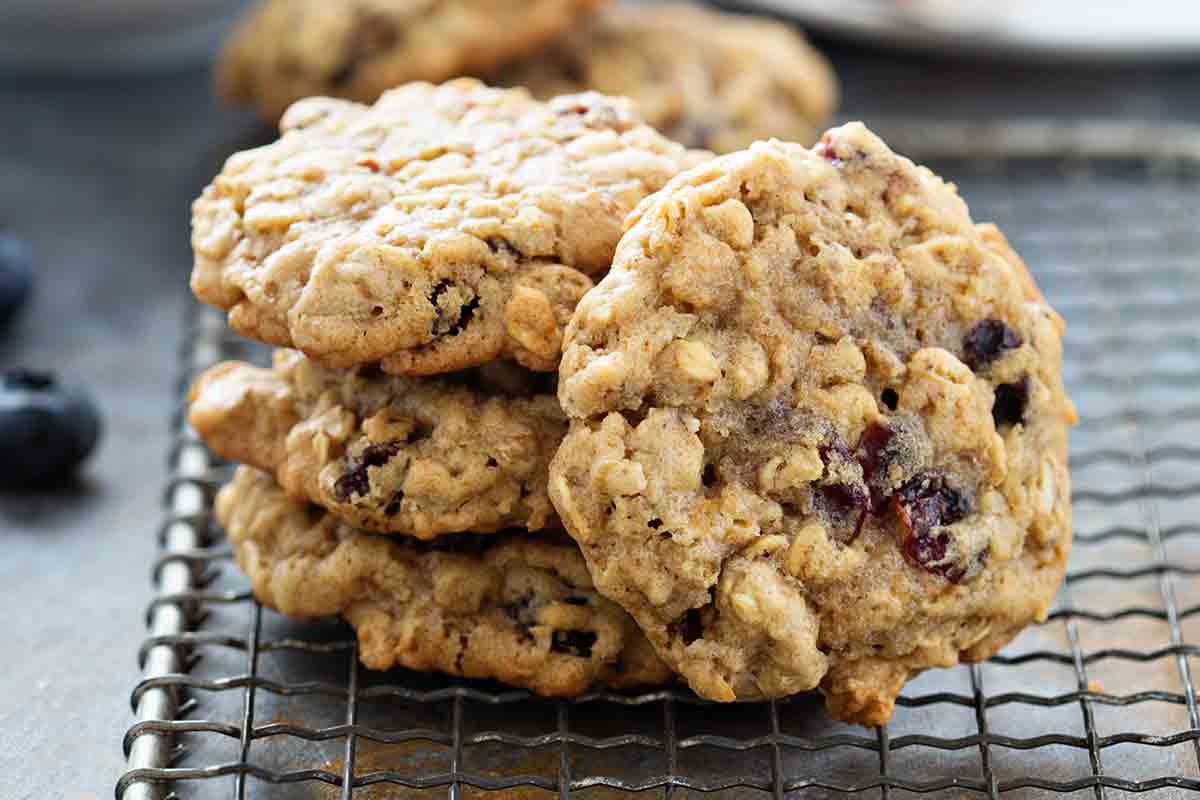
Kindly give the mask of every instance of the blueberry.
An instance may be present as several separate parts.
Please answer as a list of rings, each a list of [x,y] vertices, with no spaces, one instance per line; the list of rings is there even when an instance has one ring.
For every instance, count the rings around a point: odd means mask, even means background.
[[[582,658],[590,658],[593,645],[596,643],[598,636],[595,632],[570,630],[565,631],[555,630],[552,635],[551,649],[556,652],[562,653]]]
[[[703,622],[701,608],[691,608],[682,617],[669,625],[668,630],[671,635],[680,637],[686,646],[703,637]]]
[[[1012,426],[1024,421],[1025,412],[1028,405],[1030,389],[1030,381],[1027,375],[1012,383],[1002,384],[995,387],[995,398],[993,408],[993,415],[996,427]]]
[[[52,374],[18,370],[0,373],[0,486],[39,488],[63,482],[93,450],[100,436],[101,424],[95,405],[83,391],[62,388]]]
[[[985,319],[969,330],[964,339],[964,362],[975,372],[987,367],[1006,351],[1019,347],[1024,343],[1019,333],[1007,326],[1004,322],[994,319]]]
[[[33,261],[32,252],[28,245],[22,240],[4,233],[0,233],[0,331],[7,327],[27,300],[31,292],[33,283]]]

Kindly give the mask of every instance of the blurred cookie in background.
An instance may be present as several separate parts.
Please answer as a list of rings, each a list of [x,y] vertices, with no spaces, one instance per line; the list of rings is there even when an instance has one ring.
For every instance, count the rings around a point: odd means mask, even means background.
[[[235,29],[218,61],[215,80],[218,93],[230,104],[254,106],[266,121],[274,123],[295,100],[314,95],[334,96],[372,103],[387,89],[411,81],[439,82],[461,75],[474,75],[528,54],[569,29],[580,14],[604,4],[607,0],[341,0],[264,0],[253,7]]]
[[[765,18],[717,12],[679,2],[649,6],[625,5],[601,11],[534,56],[506,66],[489,78],[492,83],[511,86],[525,85],[541,99],[588,89],[634,98],[647,122],[668,136],[689,146],[724,152],[740,149],[757,140],[775,138],[812,145],[837,104],[838,85],[830,63],[794,28]]]

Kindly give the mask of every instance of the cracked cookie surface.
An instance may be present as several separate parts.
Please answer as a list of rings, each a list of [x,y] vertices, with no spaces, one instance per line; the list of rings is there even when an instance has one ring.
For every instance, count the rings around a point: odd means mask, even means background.
[[[681,169],[699,162],[705,155],[670,142],[640,121],[626,101],[588,93],[540,103],[521,90],[495,90],[468,79],[440,85],[413,84],[388,92],[372,107],[320,97],[299,102],[282,119],[282,137],[272,144],[233,155],[192,207],[193,291],[203,301],[226,311],[233,330],[276,346],[294,347],[333,367],[375,362],[391,374],[437,374],[508,357],[535,371],[557,367],[563,329],[577,300],[609,266],[627,212]]]
[[[547,97],[589,89],[632,98],[647,121],[669,137],[689,146],[724,152],[741,149],[758,140],[776,138],[812,144],[836,105],[838,90],[832,67],[794,28],[766,18],[718,12],[688,5],[671,3],[647,7],[626,6],[605,10],[574,27],[568,34],[532,56],[499,69],[493,81],[502,85],[527,86],[536,96]]]
[[[673,677],[627,614],[595,591],[578,548],[566,537],[520,535],[481,537],[464,534],[435,544],[381,537],[357,531],[317,508],[288,499],[267,475],[243,466],[217,496],[216,515],[231,541],[238,564],[250,579],[257,599],[291,618],[342,615],[357,631],[360,659],[373,670],[396,667],[497,680],[550,696],[574,696],[599,687],[621,688],[663,684]]]
[[[1076,417],[1061,380],[1062,321],[1044,300],[1021,260],[993,226],[974,224],[952,185],[894,153],[859,123],[828,131],[814,150],[779,142],[760,143],[682,174],[636,212],[609,274],[580,302],[567,333],[558,393],[572,425],[551,466],[550,494],[568,530],[580,544],[599,589],[631,612],[663,658],[702,696],[723,701],[779,696],[819,686],[834,717],[864,724],[886,723],[903,682],[923,669],[988,657],[1031,621],[1044,619],[1063,574],[1071,537],[1067,429]]]
[[[488,532],[517,527],[532,530],[561,527],[546,491],[548,462],[566,432],[566,421],[553,394],[553,377],[502,364],[453,376],[418,379],[385,375],[372,368],[333,369],[322,367],[296,351],[278,350],[270,370],[239,362],[218,363],[197,379],[189,396],[189,422],[210,448],[223,457],[268,471],[291,497],[320,505],[355,527],[383,533],[401,533],[425,539],[447,533]]]
[[[227,102],[254,106],[266,121],[276,122],[293,102],[309,96],[328,96],[373,103],[385,90],[413,80],[438,82],[488,69],[529,52],[573,26],[580,15],[603,4],[604,0],[304,0],[264,0],[245,16],[227,43],[216,68],[216,89]]]

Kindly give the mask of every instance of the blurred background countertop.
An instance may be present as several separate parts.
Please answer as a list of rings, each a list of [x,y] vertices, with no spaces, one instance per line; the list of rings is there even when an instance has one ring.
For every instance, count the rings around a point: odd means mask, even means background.
[[[211,98],[205,66],[175,67],[150,75],[0,75],[0,226],[30,241],[41,271],[35,299],[0,345],[0,367],[50,369],[93,390],[106,420],[105,439],[77,482],[61,490],[0,495],[0,608],[4,609],[0,679],[0,779],[5,798],[107,798],[124,765],[120,738],[130,721],[128,693],[138,678],[136,658],[151,588],[149,571],[161,507],[176,361],[191,258],[188,238],[189,204],[230,152],[262,135],[253,118],[219,109]],[[1001,118],[1118,119],[1200,124],[1200,63],[1153,67],[1028,66],[1002,61],[976,63],[873,51],[818,38],[838,70],[845,95],[838,119],[894,117],[983,121]]]

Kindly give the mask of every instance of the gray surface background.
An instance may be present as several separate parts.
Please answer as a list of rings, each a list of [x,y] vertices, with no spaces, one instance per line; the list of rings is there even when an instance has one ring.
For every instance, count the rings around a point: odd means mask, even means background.
[[[119,742],[129,722],[128,692],[137,679],[136,650],[143,634],[143,610],[151,595],[149,572],[164,480],[168,420],[188,268],[188,205],[224,157],[257,131],[249,117],[218,110],[209,97],[206,70],[198,65],[152,76],[43,76],[0,74],[0,226],[26,237],[34,247],[41,271],[36,298],[14,330],[0,342],[0,367],[48,367],[94,391],[107,425],[101,447],[77,481],[54,490],[0,494],[0,655],[0,796],[22,798],[107,798],[124,764]],[[879,113],[970,119],[1083,116],[1200,122],[1200,66],[1048,69],[1001,63],[982,65],[862,51],[823,40],[844,81],[843,117],[869,119]]]

